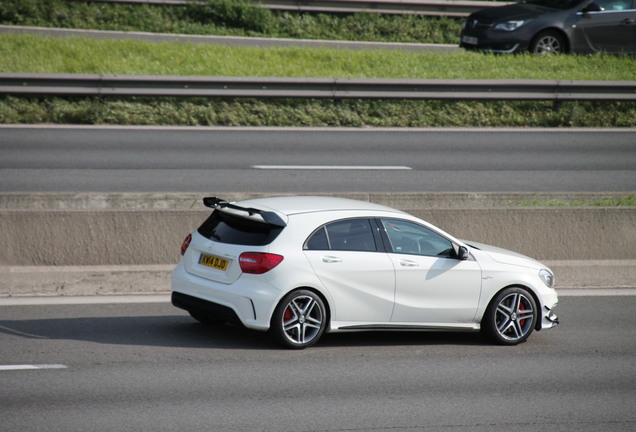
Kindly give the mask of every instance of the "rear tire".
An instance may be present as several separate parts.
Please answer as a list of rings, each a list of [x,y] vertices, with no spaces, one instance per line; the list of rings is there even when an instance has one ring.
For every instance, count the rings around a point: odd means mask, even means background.
[[[275,339],[284,346],[293,349],[303,349],[313,345],[317,342],[325,330],[327,321],[327,316],[326,309],[322,300],[318,295],[311,291],[307,290],[298,290],[290,293],[284,297],[275,310],[271,322],[271,332]]]
[[[540,33],[532,40],[530,47],[530,52],[540,55],[545,55],[566,53],[567,51],[564,38],[559,32],[548,30]]]
[[[481,323],[482,330],[487,337],[495,343],[503,345],[515,345],[526,341],[533,331],[537,321],[538,313],[536,304],[534,298],[526,289],[518,287],[511,287],[503,290],[494,297],[488,307]]]

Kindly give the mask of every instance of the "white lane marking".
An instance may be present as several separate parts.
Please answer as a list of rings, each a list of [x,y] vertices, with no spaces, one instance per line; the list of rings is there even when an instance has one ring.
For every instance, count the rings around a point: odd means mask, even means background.
[[[61,296],[53,297],[49,296],[33,297],[16,297],[0,298],[0,306],[22,306],[45,305],[80,305],[103,304],[120,304],[143,303],[170,303],[170,294],[147,294],[143,295],[124,295],[102,296]]]
[[[21,365],[0,365],[0,371],[30,370],[53,369],[66,369],[67,366],[60,364],[25,364]]]
[[[579,297],[602,296],[636,296],[636,288],[567,288],[559,289],[557,286],[557,294],[561,297]]]
[[[407,166],[366,166],[344,165],[253,165],[251,168],[265,170],[412,170],[412,168]]]

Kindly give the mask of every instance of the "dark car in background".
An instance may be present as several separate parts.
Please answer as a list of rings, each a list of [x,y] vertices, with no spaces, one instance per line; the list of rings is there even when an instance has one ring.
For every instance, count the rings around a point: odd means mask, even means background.
[[[564,53],[594,53],[598,52],[636,54],[636,0],[526,0],[524,2],[481,10],[471,14],[463,24],[460,46],[467,49],[499,53],[514,53],[528,51],[539,54]]]

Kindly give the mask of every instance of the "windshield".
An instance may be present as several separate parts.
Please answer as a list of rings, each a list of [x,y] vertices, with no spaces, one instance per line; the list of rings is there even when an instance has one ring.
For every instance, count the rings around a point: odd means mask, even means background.
[[[525,0],[524,3],[537,5],[559,9],[564,10],[572,8],[584,2],[586,0]]]

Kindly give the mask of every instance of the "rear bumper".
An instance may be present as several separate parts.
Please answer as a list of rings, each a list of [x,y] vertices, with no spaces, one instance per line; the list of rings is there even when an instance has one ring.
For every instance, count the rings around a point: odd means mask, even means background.
[[[189,312],[193,312],[209,316],[213,319],[230,323],[242,325],[242,322],[233,309],[202,299],[178,292],[173,292],[171,298],[171,302],[174,306],[185,310]]]
[[[184,268],[183,263],[179,263],[171,275],[172,297],[173,304],[181,309],[197,311],[215,316],[221,315],[227,321],[239,323],[248,328],[258,330],[268,330],[272,311],[277,299],[277,291],[269,286],[252,280],[244,275],[238,280],[230,285],[212,281],[189,273]]]

